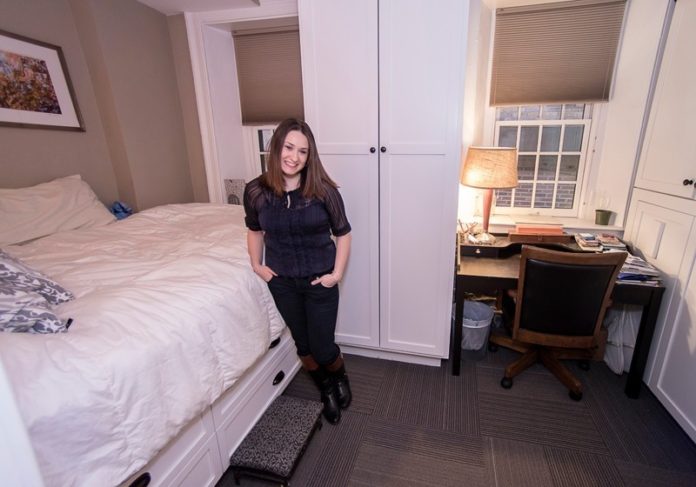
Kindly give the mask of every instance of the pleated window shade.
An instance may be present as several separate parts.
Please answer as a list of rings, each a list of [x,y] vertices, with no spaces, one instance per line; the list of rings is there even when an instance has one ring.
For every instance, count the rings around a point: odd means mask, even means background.
[[[264,124],[278,122],[290,117],[304,119],[300,55],[299,32],[295,31],[270,32],[234,35],[235,52],[241,103],[242,124]]]
[[[492,66],[490,103],[494,106],[499,105],[550,103],[567,103],[608,101],[617,50],[623,22],[626,0],[577,0],[556,3],[500,9],[496,10],[496,22]]]

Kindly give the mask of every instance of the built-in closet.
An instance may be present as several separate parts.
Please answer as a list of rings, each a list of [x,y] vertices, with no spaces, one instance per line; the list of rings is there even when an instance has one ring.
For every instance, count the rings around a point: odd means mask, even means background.
[[[437,363],[448,355],[455,241],[467,29],[468,0],[364,0],[352,1],[298,0],[306,120],[314,129],[323,163],[340,186],[353,228],[353,249],[342,287],[337,338],[343,344],[360,347],[357,353],[373,351],[375,355],[402,354],[408,360]]]
[[[696,42],[696,0],[672,2],[673,13],[666,37],[664,53],[658,70],[653,99],[650,108],[628,215],[625,237],[644,253],[646,258],[663,271],[667,288],[654,338],[645,379],[651,390],[690,436],[696,442],[696,351],[696,151],[696,122],[694,116],[696,112],[696,58],[693,53]]]

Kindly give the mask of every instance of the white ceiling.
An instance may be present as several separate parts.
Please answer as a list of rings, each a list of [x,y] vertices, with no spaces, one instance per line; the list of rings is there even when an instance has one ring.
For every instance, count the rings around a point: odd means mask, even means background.
[[[138,0],[139,2],[159,11],[166,15],[171,15],[183,12],[191,12],[210,11],[250,7],[255,7],[260,5],[260,0]]]

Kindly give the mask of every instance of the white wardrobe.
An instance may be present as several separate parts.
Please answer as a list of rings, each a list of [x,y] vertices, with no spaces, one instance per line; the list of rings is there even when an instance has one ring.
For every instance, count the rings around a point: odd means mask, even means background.
[[[696,441],[696,194],[694,183],[696,179],[696,118],[696,50],[696,0],[680,0],[675,3],[664,52],[658,75],[642,148],[630,207],[625,235],[653,263],[664,272],[667,291],[664,297],[649,359],[645,380],[652,391],[692,439]]]
[[[305,116],[316,136],[322,160],[331,175],[339,184],[353,229],[353,248],[342,286],[336,339],[356,352],[435,364],[448,355],[451,311],[464,76],[467,30],[468,0],[354,0],[298,0],[305,109]]]

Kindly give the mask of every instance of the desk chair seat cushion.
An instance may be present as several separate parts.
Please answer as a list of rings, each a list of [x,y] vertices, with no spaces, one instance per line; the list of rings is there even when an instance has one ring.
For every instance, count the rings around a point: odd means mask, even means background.
[[[527,272],[525,276],[522,310],[520,318],[520,328],[541,333],[550,333],[569,336],[589,336],[593,335],[598,316],[602,309],[602,300],[611,281],[615,266],[599,265],[578,265],[550,263],[530,258],[527,262]],[[548,283],[554,283],[551,287]]]

